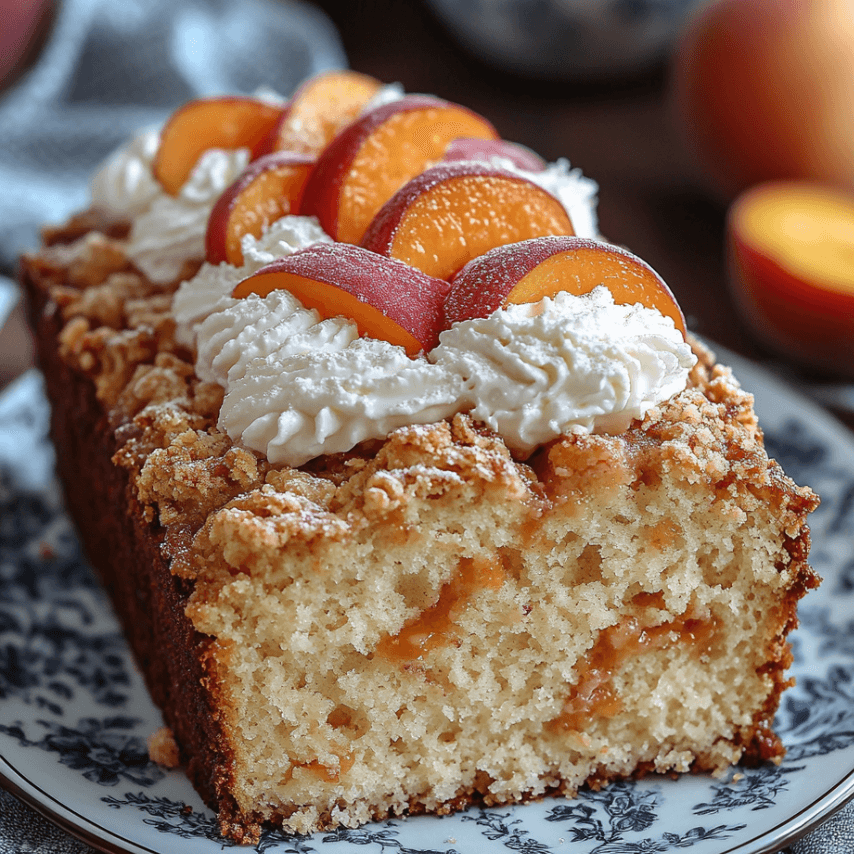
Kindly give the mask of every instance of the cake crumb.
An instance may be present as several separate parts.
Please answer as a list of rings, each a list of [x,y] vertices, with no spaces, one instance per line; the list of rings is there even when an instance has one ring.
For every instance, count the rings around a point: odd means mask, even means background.
[[[168,726],[162,726],[149,736],[147,743],[149,758],[155,763],[168,768],[178,767],[180,763],[179,750],[172,731]]]

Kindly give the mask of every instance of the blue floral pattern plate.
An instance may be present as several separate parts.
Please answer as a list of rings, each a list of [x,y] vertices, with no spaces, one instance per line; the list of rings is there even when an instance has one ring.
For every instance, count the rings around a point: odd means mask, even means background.
[[[756,366],[724,353],[745,386],[754,391],[769,450],[797,482],[810,484],[824,499],[813,519],[813,564],[825,581],[801,606],[802,627],[793,635],[797,686],[785,693],[776,725],[789,751],[781,765],[736,770],[723,780],[704,776],[621,782],[572,800],[551,799],[513,808],[473,809],[453,816],[398,819],[303,837],[268,831],[254,849],[259,852],[327,852],[331,854],[422,854],[517,851],[532,854],[653,854],[690,849],[695,854],[774,852],[841,806],[854,792],[854,482],[854,436],[824,412]],[[234,844],[219,837],[213,813],[204,806],[181,771],[167,771],[148,760],[145,738],[162,723],[157,709],[152,705],[105,597],[84,560],[53,480],[50,444],[44,439],[47,415],[38,374],[27,374],[0,397],[0,783],[61,826],[106,852],[212,854]]]

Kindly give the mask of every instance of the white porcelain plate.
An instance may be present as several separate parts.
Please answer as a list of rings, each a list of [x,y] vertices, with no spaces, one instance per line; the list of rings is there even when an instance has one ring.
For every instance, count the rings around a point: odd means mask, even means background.
[[[822,587],[808,596],[801,608],[802,626],[793,636],[797,687],[785,693],[776,725],[789,750],[782,764],[740,770],[733,780],[696,776],[617,783],[574,800],[552,799],[513,808],[473,809],[451,817],[398,819],[303,838],[269,831],[254,849],[260,852],[322,852],[330,854],[409,854],[519,851],[528,854],[648,854],[689,849],[695,854],[774,852],[842,805],[854,792],[854,500],[854,438],[843,426],[759,368],[725,354],[746,387],[754,391],[769,450],[797,482],[811,484],[824,500],[813,518],[813,566],[825,577]],[[160,723],[105,598],[84,560],[51,478],[50,447],[43,438],[46,415],[38,374],[28,374],[0,398],[0,783],[49,818],[104,852],[212,854],[233,845],[219,837],[215,820],[180,771],[166,771],[148,761],[145,739]]]

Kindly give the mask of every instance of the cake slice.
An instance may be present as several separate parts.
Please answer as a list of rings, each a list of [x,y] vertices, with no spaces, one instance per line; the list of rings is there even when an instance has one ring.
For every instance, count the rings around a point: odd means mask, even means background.
[[[223,280],[224,302],[198,316],[184,282],[194,281],[202,258],[169,259],[174,274],[165,280],[134,251],[135,232],[95,209],[46,235],[46,247],[24,259],[21,271],[53,411],[58,467],[88,554],[112,595],[138,660],[195,786],[218,814],[224,835],[251,843],[268,822],[299,834],[409,812],[447,813],[473,803],[513,803],[652,772],[722,771],[737,761],[779,761],[784,749],[771,727],[791,658],[785,635],[797,624],[796,604],[818,581],[807,563],[813,492],[795,485],[766,454],[749,396],[697,341],[681,387],[616,429],[571,427],[527,449],[469,404],[452,407],[447,416],[400,426],[297,464],[280,461],[221,427],[223,398],[283,360],[289,370],[312,355],[261,352],[238,377],[242,344],[223,369],[215,352],[201,368],[200,329],[219,324],[205,347],[252,307],[229,296],[236,274],[222,266],[198,274]],[[258,235],[243,250],[256,272],[265,260]],[[268,331],[268,314],[240,328]],[[677,344],[683,334],[667,319]]]

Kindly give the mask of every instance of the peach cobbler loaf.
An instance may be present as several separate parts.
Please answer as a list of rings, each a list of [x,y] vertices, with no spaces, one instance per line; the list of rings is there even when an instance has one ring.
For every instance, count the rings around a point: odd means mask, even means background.
[[[245,124],[264,123],[265,153],[247,139],[212,137],[196,152],[173,153],[181,110],[149,146],[150,186],[137,182],[119,203],[96,183],[96,208],[47,233],[45,248],[23,259],[22,274],[50,398],[58,468],[88,553],[110,590],[142,669],[195,786],[219,813],[223,834],[250,842],[267,821],[301,833],[403,813],[447,813],[472,803],[505,804],[651,772],[720,771],[740,760],[779,760],[784,749],[771,727],[791,658],[785,635],[797,624],[796,603],[818,580],[808,565],[808,515],[818,500],[767,458],[749,394],[690,336],[667,288],[643,262],[597,238],[587,181],[564,167],[560,180],[528,151],[500,141],[473,115],[432,98],[408,103],[355,74],[322,79],[340,88],[335,110],[313,96],[311,81],[288,103],[239,104]],[[444,158],[428,154],[393,186],[377,189],[387,172],[371,170],[374,209],[339,188],[360,185],[364,138],[375,148],[413,124],[442,123],[467,121],[465,139],[440,138]],[[180,188],[201,178],[178,167],[245,151],[204,212],[205,242],[157,243],[148,228],[199,201]],[[443,248],[448,228],[466,228],[467,257]],[[464,204],[497,211],[484,228],[457,215]],[[261,198],[277,200],[259,220],[245,214]],[[169,756],[172,741],[161,732],[155,752]],[[233,109],[214,99],[198,109]]]

